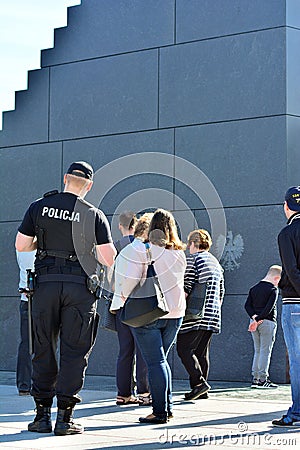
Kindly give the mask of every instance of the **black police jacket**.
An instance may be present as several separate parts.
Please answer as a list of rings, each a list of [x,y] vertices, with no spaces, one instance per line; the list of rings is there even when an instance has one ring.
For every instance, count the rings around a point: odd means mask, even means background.
[[[280,253],[282,264],[282,273],[279,286],[283,298],[300,298],[300,213],[295,213],[288,221],[288,225],[279,233],[278,238],[279,251]]]
[[[73,193],[53,191],[47,194],[42,198],[32,203],[26,212],[19,229],[22,234],[38,238],[38,254],[45,252],[47,257],[36,258],[35,265],[36,270],[47,266],[56,264],[56,259],[52,254],[74,255],[78,255],[79,261],[67,261],[70,265],[81,266],[88,275],[94,273],[97,265],[96,260],[92,252],[94,246],[112,242],[108,221],[103,212],[93,206]]]

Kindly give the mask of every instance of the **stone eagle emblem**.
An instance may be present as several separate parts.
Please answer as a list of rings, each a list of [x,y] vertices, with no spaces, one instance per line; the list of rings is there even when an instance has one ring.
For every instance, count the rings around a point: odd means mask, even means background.
[[[227,232],[227,237],[221,235],[217,238],[216,245],[216,252],[219,260],[224,269],[228,271],[232,271],[240,267],[240,263],[238,261],[241,257],[243,253],[244,249],[244,243],[241,235],[237,234],[234,238],[232,230]],[[225,246],[223,245],[225,241]],[[222,253],[223,247],[224,249]]]

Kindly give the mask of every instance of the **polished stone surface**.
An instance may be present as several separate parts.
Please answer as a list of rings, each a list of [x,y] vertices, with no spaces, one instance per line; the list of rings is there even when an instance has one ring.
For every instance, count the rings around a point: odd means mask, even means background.
[[[62,181],[62,167],[61,163],[62,153],[62,142],[42,144],[18,146],[8,149],[0,149],[1,167],[0,171],[2,183],[2,189],[0,203],[0,221],[18,221],[22,220],[24,214],[30,204],[37,199],[42,197],[44,193],[56,189],[60,190]]]
[[[195,42],[163,48],[160,52],[160,82],[159,123],[160,127],[168,127],[215,122],[284,114],[286,110],[286,76],[284,67],[286,49],[284,28],[279,28],[253,33],[248,33],[215,39]]]
[[[174,44],[174,25],[175,9],[173,0],[138,1],[116,0],[112,2],[104,0],[90,0],[82,2],[82,6],[69,7],[68,27],[60,28],[55,31],[55,48],[42,51],[42,67],[101,57]]]
[[[176,0],[176,17],[177,21],[176,34],[176,43],[194,40],[199,40],[233,34],[262,30],[266,28],[284,26],[286,18],[285,3],[280,0],[263,1],[259,0],[227,0],[213,0],[215,1],[207,0]],[[292,21],[293,14],[292,9],[290,13]],[[293,1],[288,3],[298,3]]]
[[[286,167],[286,118],[283,116],[253,120],[247,120],[177,128],[175,134],[175,155],[188,161],[195,167],[183,169],[182,164],[178,163],[175,169],[176,182],[175,191],[176,195],[186,201],[190,208],[203,208],[203,202],[207,202],[206,207],[212,207],[210,182],[216,190],[224,207],[261,205],[281,203],[283,193],[286,189],[286,181],[283,175]],[[202,173],[208,178],[208,183],[203,182],[200,188],[200,177]],[[293,120],[290,125],[295,126],[297,121]],[[181,176],[185,180],[180,183]],[[195,170],[196,176],[191,177]]]
[[[50,102],[50,140],[78,138],[153,129],[157,127],[157,120],[158,84],[157,77],[158,55],[157,49],[140,52],[106,58],[102,58],[54,67],[51,71]]]
[[[287,28],[286,41],[287,39],[287,62],[288,60],[287,69],[287,112],[289,115],[300,116],[300,93],[299,86],[297,82],[300,76],[300,62],[298,56],[299,52],[300,40],[300,29]],[[300,4],[298,1],[299,13],[300,17]]]
[[[49,79],[49,69],[37,70],[28,72],[28,90],[16,92],[15,103],[15,110],[3,113],[3,120],[2,131],[0,131],[0,147],[28,144],[43,142],[48,140]]]

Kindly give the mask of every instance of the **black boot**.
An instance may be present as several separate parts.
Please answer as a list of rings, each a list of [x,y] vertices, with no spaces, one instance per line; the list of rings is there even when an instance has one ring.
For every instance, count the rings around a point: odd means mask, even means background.
[[[35,399],[36,407],[36,416],[32,422],[28,425],[28,431],[42,433],[49,433],[52,431],[51,414],[51,409],[52,399],[46,399],[45,401],[42,399]]]
[[[64,435],[68,435],[79,434],[83,433],[84,429],[82,425],[74,423],[73,418],[74,404],[73,406],[69,406],[65,409],[62,409],[58,408],[57,417],[55,426],[54,430],[54,434],[58,436]]]

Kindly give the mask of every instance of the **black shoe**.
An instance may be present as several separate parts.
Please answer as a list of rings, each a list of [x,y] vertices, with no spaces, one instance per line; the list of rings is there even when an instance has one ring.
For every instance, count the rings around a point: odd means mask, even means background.
[[[258,386],[259,380],[254,378],[252,381],[251,388],[257,388]]]
[[[196,386],[189,392],[185,394],[185,400],[194,400],[198,399],[201,395],[206,394],[211,388],[211,386],[205,381],[200,384]]]
[[[278,388],[278,385],[272,382],[268,379],[267,379],[263,381],[259,380],[256,387],[258,389],[273,389]]]
[[[162,424],[167,423],[168,419],[167,417],[159,417],[152,414],[150,416],[144,417],[140,417],[139,420],[140,423],[157,424]]]
[[[169,411],[167,415],[167,419],[170,420],[168,419],[173,419],[174,417],[173,412]]]
[[[271,424],[277,427],[284,427],[286,428],[291,427],[300,428],[300,421],[294,420],[287,417],[287,415],[282,416],[282,418],[273,420]]]
[[[37,413],[35,419],[34,417],[34,421],[29,424],[28,425],[28,431],[42,433],[48,433],[52,432],[51,413],[51,407],[49,406],[44,406],[40,403],[36,401],[36,411]]]
[[[84,428],[82,425],[74,423],[73,418],[73,416],[74,406],[69,406],[68,408],[64,409],[58,409],[56,422],[54,430],[54,434],[58,436],[78,434],[82,434],[84,430]]]
[[[204,399],[208,399],[209,398],[208,393],[206,393],[201,395],[196,399],[199,400]]]

